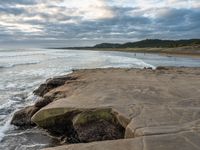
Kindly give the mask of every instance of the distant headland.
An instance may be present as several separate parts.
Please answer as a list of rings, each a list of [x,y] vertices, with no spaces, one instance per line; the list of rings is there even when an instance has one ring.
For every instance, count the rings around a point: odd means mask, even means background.
[[[117,43],[103,43],[92,46],[78,47],[57,47],[54,49],[70,49],[85,50],[89,50],[108,51],[118,51],[133,52],[152,53],[174,54],[183,55],[191,55],[200,56],[200,39],[196,39],[178,40],[171,40],[151,39],[145,39],[147,40],[143,40],[135,42],[129,42],[121,44]]]

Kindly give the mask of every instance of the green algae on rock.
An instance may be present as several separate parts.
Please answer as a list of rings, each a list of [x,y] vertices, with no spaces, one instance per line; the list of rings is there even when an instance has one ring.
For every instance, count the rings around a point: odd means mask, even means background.
[[[96,109],[98,110],[93,109],[95,110],[90,110],[84,111],[81,113],[75,116],[73,120],[73,125],[74,129],[76,132],[81,143],[82,142],[89,142],[107,140],[120,139],[124,138],[124,128],[120,125],[115,116],[111,113],[113,111],[110,109]]]
[[[96,109],[98,110],[91,110],[85,111],[79,114],[75,117],[74,116],[73,123],[74,124],[79,125],[83,125],[89,122],[92,122],[98,120],[105,120],[109,122],[115,122],[115,118],[114,117],[111,113],[111,109],[98,109],[100,110]]]

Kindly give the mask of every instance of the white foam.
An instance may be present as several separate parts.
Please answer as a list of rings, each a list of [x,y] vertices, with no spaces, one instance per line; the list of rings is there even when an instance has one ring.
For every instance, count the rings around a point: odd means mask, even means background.
[[[3,126],[0,127],[0,142],[1,142],[5,135],[5,132],[9,130],[11,127],[10,123],[12,118],[11,119],[12,114],[11,116],[7,117],[8,119]]]
[[[8,100],[6,103],[0,105],[0,109],[7,108],[11,106],[11,105],[15,103],[15,101]]]
[[[20,51],[12,50],[10,51],[0,51],[0,58],[4,58],[15,57],[30,56],[37,55],[44,55],[46,54],[42,51]]]
[[[48,145],[46,144],[39,144],[25,145],[20,144],[14,149],[17,150],[26,150],[30,148],[42,148]]]
[[[147,63],[140,59],[136,58],[128,57],[124,56],[120,56],[110,55],[105,54],[105,55],[102,56],[104,57],[100,57],[104,60],[102,61],[106,64],[102,67],[106,68],[106,66],[112,67],[116,67],[127,68],[127,67],[138,68],[150,67],[154,68],[156,67],[152,65]]]
[[[8,83],[6,87],[7,88],[15,88],[17,86],[16,83]]]
[[[23,65],[31,65],[40,63],[40,61],[33,61],[31,62],[22,62],[10,64],[5,64],[0,66],[0,68],[10,68]]]
[[[19,110],[19,108],[23,105],[21,104],[16,104],[15,106],[16,110],[9,115],[5,116],[4,114],[4,118],[1,119],[4,119],[2,123],[1,121],[2,126],[1,124],[0,129],[0,142],[1,142],[3,138],[4,138],[6,134],[5,133],[9,130],[13,128],[11,127],[15,127],[10,124],[11,121],[14,113]],[[33,92],[29,93],[27,98],[26,99],[26,103],[22,104],[25,105],[29,105],[33,103],[33,101],[38,97],[32,94],[34,93],[31,93]],[[0,104],[0,109],[3,109],[11,107],[14,103],[16,103],[15,101],[11,100],[8,101],[8,102],[1,105]]]

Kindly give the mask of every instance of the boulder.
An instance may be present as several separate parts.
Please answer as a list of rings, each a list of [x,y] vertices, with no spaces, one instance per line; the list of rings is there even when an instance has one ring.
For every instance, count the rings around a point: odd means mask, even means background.
[[[53,101],[53,99],[49,98],[40,98],[35,102],[34,106],[35,104],[35,107],[41,108],[47,105]]]
[[[26,127],[33,126],[36,124],[31,121],[31,117],[39,110],[39,108],[34,106],[27,106],[29,107],[25,107],[25,108],[20,110],[16,112],[15,113],[11,121],[11,124],[14,125],[21,127]]]
[[[40,85],[38,89],[34,90],[33,94],[34,92],[34,94],[39,96],[42,97],[48,92],[53,89],[58,87],[64,85],[66,81],[75,80],[77,79],[77,77],[67,76],[58,76],[60,77],[56,77],[48,79],[45,83]]]
[[[111,113],[111,109],[102,109],[98,110],[95,110],[85,111],[77,115],[73,120],[73,127],[78,136],[79,141],[82,142],[90,142],[97,141],[110,140],[119,139],[123,138],[124,134],[124,129],[118,122],[115,116]]]
[[[157,70],[169,70],[169,67],[161,66],[156,67]]]

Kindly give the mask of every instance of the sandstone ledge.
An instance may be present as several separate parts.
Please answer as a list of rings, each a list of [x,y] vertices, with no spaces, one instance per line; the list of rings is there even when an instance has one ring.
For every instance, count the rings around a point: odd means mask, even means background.
[[[61,77],[56,77],[56,80],[63,80],[58,84],[53,82],[54,79],[49,80],[44,84],[37,91],[42,98],[39,102],[36,102],[36,106],[42,106],[40,110],[33,115],[32,121],[39,126],[57,134],[66,136],[65,143],[80,143],[91,142],[93,143],[66,145],[59,147],[48,149],[69,150],[99,149],[134,150],[170,150],[174,149],[179,150],[191,150],[200,149],[200,83],[200,68],[186,68],[160,67],[156,70],[146,69],[102,69],[78,70],[69,75]],[[48,83],[54,83],[52,84],[48,88]],[[44,101],[45,106],[40,104]],[[103,140],[113,140],[111,141],[102,141]],[[93,142],[94,141],[101,141],[103,142]]]

